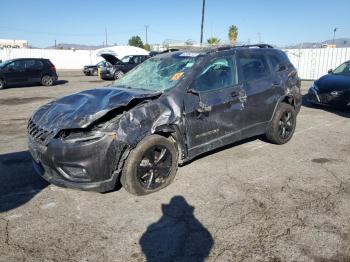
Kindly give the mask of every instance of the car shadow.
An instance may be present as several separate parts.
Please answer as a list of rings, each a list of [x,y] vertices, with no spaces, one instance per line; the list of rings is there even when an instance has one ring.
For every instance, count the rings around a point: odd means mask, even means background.
[[[259,135],[261,136],[255,136],[245,139],[217,148],[201,154],[188,161],[184,162],[186,163],[181,164],[181,166],[185,166],[192,163],[193,162],[202,158],[204,158],[208,156],[213,155],[217,153],[243,144],[257,140],[260,140],[264,142],[268,143],[265,139],[263,135]]]
[[[309,108],[317,109],[332,113],[338,115],[342,117],[350,118],[350,111],[343,110],[329,107],[315,104],[309,102],[307,98],[307,94],[304,94],[302,98],[302,106]]]
[[[67,80],[56,80],[54,84],[54,86],[61,85],[63,85],[69,83],[69,81]]]
[[[163,261],[191,261],[202,262],[207,258],[214,244],[214,239],[210,233],[200,222],[194,215],[194,207],[188,204],[183,196],[174,196],[171,200],[169,204],[162,204],[161,208],[163,213],[162,217],[156,222],[150,225],[140,238],[139,243],[146,257],[146,261],[150,262]]]
[[[45,181],[35,173],[32,167],[32,162],[30,154],[28,151],[22,151],[13,153],[5,154],[0,155],[0,213],[14,209],[30,201],[35,195],[48,186],[48,183]]]
[[[5,87],[6,89],[15,88],[19,88],[34,87],[41,86],[41,84],[39,83],[24,83],[20,84],[9,84]],[[54,84],[51,87],[62,85],[69,83],[69,81],[67,80],[56,80]],[[44,85],[43,87],[45,87]]]

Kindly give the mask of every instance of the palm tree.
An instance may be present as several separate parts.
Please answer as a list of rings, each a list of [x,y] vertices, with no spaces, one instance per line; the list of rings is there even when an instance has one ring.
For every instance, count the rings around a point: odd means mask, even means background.
[[[220,39],[215,37],[211,37],[207,39],[207,43],[211,45],[218,45],[220,43]]]
[[[229,28],[228,36],[231,43],[234,44],[236,43],[238,35],[238,29],[235,25],[231,25]]]

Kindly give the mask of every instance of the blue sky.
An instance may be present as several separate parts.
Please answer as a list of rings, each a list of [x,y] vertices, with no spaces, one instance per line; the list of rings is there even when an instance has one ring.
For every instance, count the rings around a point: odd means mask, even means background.
[[[1,11],[0,38],[27,39],[32,46],[45,47],[54,44],[55,39],[59,43],[102,44],[105,38],[105,28],[107,28],[109,44],[126,44],[131,35],[140,35],[144,41],[145,35],[145,25],[149,25],[149,43],[162,43],[164,39],[172,39],[183,40],[192,39],[199,42],[200,30],[201,6],[203,0],[157,0],[113,0],[94,1],[82,0],[36,0],[28,1],[13,0],[9,1],[1,1]],[[339,28],[336,37],[350,37],[350,21],[349,17],[350,1],[346,0],[323,1],[319,0],[296,0],[292,1],[274,0],[265,1],[259,0],[240,1],[236,0],[206,0],[206,12],[204,34],[204,40],[213,35],[226,41],[228,26],[235,23],[239,29],[239,41],[257,42],[260,36],[262,41],[281,46],[308,41],[321,41],[331,39],[334,26]]]

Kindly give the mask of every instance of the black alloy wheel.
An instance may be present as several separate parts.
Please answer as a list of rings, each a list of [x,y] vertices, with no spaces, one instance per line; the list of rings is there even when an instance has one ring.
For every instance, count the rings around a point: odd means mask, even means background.
[[[287,139],[291,134],[294,129],[293,123],[294,125],[293,115],[291,111],[285,111],[280,119],[279,124],[279,134],[282,139]]]
[[[292,105],[285,103],[281,103],[278,107],[275,113],[271,122],[269,124],[265,136],[268,142],[281,145],[287,143],[292,137],[294,133],[296,126],[296,119],[297,113],[295,109]]]
[[[169,138],[158,135],[150,135],[141,140],[135,148],[131,150],[123,166],[120,182],[127,191],[135,195],[144,195],[153,193],[167,187],[175,178],[178,165],[178,152],[176,143],[170,136]]]
[[[164,146],[157,145],[150,148],[145,152],[141,160],[138,165],[137,170],[137,177],[139,181],[144,188],[148,190],[152,190],[156,189],[165,183],[171,172],[172,162],[172,157],[170,151]]]

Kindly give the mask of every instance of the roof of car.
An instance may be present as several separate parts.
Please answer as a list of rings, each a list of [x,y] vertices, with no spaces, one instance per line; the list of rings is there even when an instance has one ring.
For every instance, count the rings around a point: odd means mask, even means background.
[[[50,59],[42,58],[34,58],[26,57],[24,58],[17,58],[6,60],[9,61],[14,61],[27,59],[38,60],[48,60]]]
[[[178,51],[163,53],[156,56],[159,57],[168,57],[176,55],[176,56],[180,55],[181,56],[196,57],[202,55],[206,55],[212,53],[237,49],[254,49],[267,50],[265,49],[273,50],[277,50],[279,49],[274,49],[273,46],[266,44],[256,44],[254,45],[246,45],[238,46],[230,45],[212,46],[194,47],[192,46],[186,47]]]

